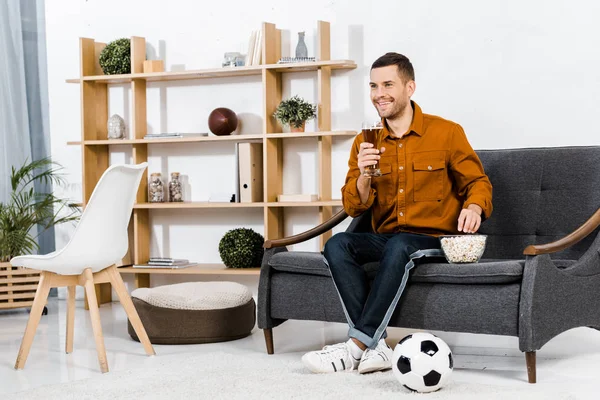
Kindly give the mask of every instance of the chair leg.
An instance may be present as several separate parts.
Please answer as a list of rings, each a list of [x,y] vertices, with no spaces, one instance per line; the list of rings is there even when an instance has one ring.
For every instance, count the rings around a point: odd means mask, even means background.
[[[25,331],[15,365],[15,369],[19,370],[24,368],[34,337],[46,303],[51,286],[51,282],[50,275],[46,272],[41,272],[39,283],[36,292]]]
[[[73,353],[74,322],[75,312],[75,304],[76,286],[67,286],[67,312],[66,335],[66,339],[65,352],[68,354]]]
[[[86,293],[88,297],[89,312],[93,329],[97,352],[101,371],[104,373],[108,372],[108,366],[100,318],[96,294],[94,284],[93,276],[91,269],[88,268],[83,272],[82,276]]]
[[[155,352],[144,327],[121,277],[120,274],[115,266],[110,266],[107,271],[110,281],[117,294],[122,305],[140,341],[143,345],[145,350],[148,355],[155,355]]]
[[[272,329],[272,328],[263,329],[267,349],[267,353],[270,355],[274,354],[273,334]]]
[[[526,359],[528,378],[529,383],[533,384],[536,383],[536,353],[537,352],[534,351],[530,352],[526,352]]]

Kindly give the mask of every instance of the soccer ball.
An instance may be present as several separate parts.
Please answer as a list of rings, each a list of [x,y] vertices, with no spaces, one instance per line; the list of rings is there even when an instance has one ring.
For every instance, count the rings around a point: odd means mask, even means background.
[[[447,344],[441,338],[429,333],[414,333],[403,338],[396,346],[394,350],[392,363],[393,373],[400,383],[410,390],[418,392],[430,392],[438,390],[445,384],[451,374],[453,367],[453,359],[451,351]]]

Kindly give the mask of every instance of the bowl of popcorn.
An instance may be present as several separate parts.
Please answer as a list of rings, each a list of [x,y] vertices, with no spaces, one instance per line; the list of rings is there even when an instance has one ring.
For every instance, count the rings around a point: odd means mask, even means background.
[[[486,245],[487,235],[475,234],[469,235],[448,235],[440,236],[441,247],[448,262],[452,264],[465,263],[477,263],[483,255]]]

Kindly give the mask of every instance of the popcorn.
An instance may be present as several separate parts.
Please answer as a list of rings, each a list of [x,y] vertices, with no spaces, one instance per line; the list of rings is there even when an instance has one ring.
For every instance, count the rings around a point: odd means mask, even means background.
[[[478,262],[484,251],[486,243],[486,235],[459,235],[457,236],[442,236],[440,239],[442,249],[444,252],[447,260],[451,263],[473,263]]]

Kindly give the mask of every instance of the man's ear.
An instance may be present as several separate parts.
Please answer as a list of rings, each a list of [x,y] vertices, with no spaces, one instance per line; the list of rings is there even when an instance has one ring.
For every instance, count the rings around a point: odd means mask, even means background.
[[[414,93],[416,89],[416,83],[414,80],[411,80],[406,84],[407,88],[408,96],[411,97]]]

